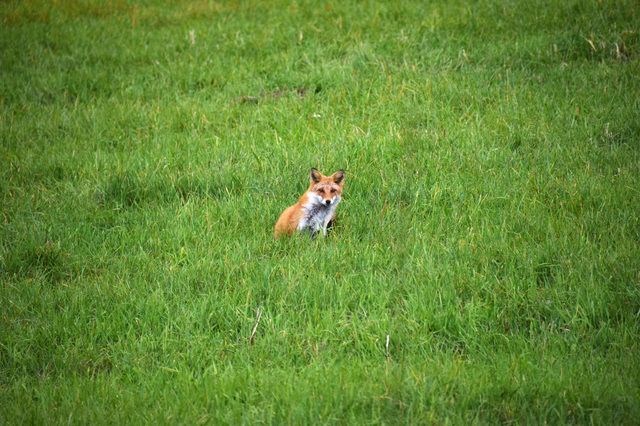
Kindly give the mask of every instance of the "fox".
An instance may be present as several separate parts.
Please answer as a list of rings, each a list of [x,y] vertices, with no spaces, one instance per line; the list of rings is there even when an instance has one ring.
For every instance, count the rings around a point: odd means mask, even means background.
[[[345,174],[344,170],[339,170],[330,176],[325,176],[315,168],[310,169],[310,185],[306,192],[302,195],[296,204],[287,208],[280,216],[275,226],[275,239],[283,235],[291,236],[294,231],[301,232],[308,231],[312,239],[321,231],[326,235],[328,225],[334,217],[336,207],[340,203],[342,194]]]

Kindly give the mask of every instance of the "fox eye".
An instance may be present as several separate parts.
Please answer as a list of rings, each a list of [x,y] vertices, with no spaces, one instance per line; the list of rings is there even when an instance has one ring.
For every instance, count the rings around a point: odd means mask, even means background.
[[[325,191],[323,189],[319,189],[318,192],[322,194],[324,194]]]
[[[329,192],[334,193],[337,191],[335,189],[330,189],[332,190]]]

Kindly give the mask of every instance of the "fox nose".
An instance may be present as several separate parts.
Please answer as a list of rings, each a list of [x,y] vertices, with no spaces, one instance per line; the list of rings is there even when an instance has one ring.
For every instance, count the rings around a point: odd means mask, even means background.
[[[332,204],[331,203],[331,200],[325,200],[325,204],[328,205]]]

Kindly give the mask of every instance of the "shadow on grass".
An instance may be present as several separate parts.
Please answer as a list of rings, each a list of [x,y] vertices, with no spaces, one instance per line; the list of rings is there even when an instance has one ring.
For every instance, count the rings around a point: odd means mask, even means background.
[[[223,199],[241,193],[245,185],[240,179],[232,175],[206,176],[185,175],[177,178],[167,177],[145,179],[131,172],[127,172],[110,176],[105,183],[96,189],[93,196],[95,202],[100,206],[112,208],[133,208],[155,203],[169,203],[178,202],[183,203],[193,198]]]
[[[52,242],[48,241],[43,244],[25,242],[23,245],[17,245],[8,251],[4,256],[4,261],[0,266],[0,272],[4,275],[11,277],[31,278],[32,279],[39,277],[52,284],[57,284],[66,277],[71,276],[64,254],[61,249]]]

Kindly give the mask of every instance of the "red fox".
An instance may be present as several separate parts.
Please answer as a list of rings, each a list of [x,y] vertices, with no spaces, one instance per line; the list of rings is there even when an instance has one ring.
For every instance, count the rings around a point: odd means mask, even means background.
[[[336,208],[341,199],[344,177],[344,170],[339,170],[327,178],[315,168],[311,168],[310,175],[310,185],[306,193],[301,196],[297,204],[291,206],[284,211],[278,220],[275,227],[275,239],[284,234],[290,236],[295,231],[309,231],[312,239],[321,229],[325,236],[327,227],[333,216]]]

